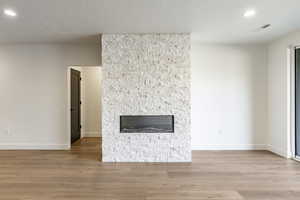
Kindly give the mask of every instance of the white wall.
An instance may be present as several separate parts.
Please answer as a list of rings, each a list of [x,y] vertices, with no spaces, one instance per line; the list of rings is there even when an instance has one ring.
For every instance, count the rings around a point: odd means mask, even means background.
[[[269,52],[268,59],[268,72],[269,102],[269,134],[270,146],[271,150],[285,157],[291,157],[290,140],[290,84],[290,65],[288,65],[288,55],[287,51],[290,45],[300,45],[300,32],[294,32],[283,37],[273,42],[269,45],[268,52]]]
[[[40,149],[59,149],[68,147],[69,140],[67,132],[67,67],[71,65],[100,65],[100,59],[98,45],[80,45],[36,44],[24,44],[20,45],[0,45],[0,97],[1,101],[0,108],[0,148],[5,149],[9,148],[16,149],[31,149],[35,148]]]
[[[268,144],[267,137],[267,49],[263,46],[254,46],[246,45],[242,46],[232,45],[209,45],[192,43],[191,59],[192,63],[192,143],[193,149],[221,150],[226,149],[266,149]]]
[[[267,55],[266,49],[262,46],[206,45],[192,43],[192,144],[194,149],[240,149],[263,148],[267,143],[267,85],[266,81],[267,73],[266,65]],[[24,148],[53,149],[67,148],[69,142],[66,119],[67,113],[67,67],[74,65],[86,65],[93,66],[100,65],[99,51],[96,45],[32,45],[25,44],[21,45],[0,45],[0,97],[1,101],[0,108],[0,148]],[[284,153],[287,146],[287,123],[285,117],[287,113],[286,104],[287,92],[286,49],[288,44],[300,41],[299,34],[295,34],[270,45],[269,86],[270,90],[269,95],[270,122],[268,126],[271,130],[270,139],[272,147]]]
[[[83,67],[81,68],[82,76],[82,84],[83,92],[82,96],[83,112],[83,120],[84,118],[83,127],[83,136],[86,137],[100,137],[101,135],[101,78],[102,76],[100,67]]]

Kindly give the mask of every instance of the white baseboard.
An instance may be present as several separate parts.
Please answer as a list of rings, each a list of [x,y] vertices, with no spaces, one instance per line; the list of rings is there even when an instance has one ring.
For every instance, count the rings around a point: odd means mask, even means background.
[[[290,158],[290,157],[287,152],[286,150],[272,146],[273,145],[268,145],[268,150],[274,153],[275,154],[276,154],[285,158]]]
[[[222,145],[224,144],[219,145],[215,144],[216,145],[194,145],[192,146],[192,150],[268,150],[268,145],[264,144],[250,144],[232,145]]]
[[[83,137],[101,137],[101,136],[100,132],[95,132],[97,131],[91,132],[87,132],[89,131],[85,132],[84,133]]]
[[[68,144],[29,144],[24,143],[20,144],[0,144],[0,150],[68,150],[70,149],[70,145]]]
[[[199,146],[194,145],[192,146],[192,150],[268,150],[272,152],[285,158],[289,158],[287,152],[282,149],[276,148],[270,145],[258,144],[247,144],[245,145],[197,145]],[[20,144],[0,144],[0,150],[69,150],[71,145],[67,144],[29,144],[24,143]],[[84,136],[87,137],[98,137],[100,136],[98,132],[88,132],[88,134]]]

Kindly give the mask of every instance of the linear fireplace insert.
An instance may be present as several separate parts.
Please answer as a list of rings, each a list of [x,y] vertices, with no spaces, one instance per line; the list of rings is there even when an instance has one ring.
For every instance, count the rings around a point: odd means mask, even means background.
[[[124,116],[120,116],[120,132],[123,133],[174,133],[174,116],[172,115],[144,115],[140,116],[134,115],[130,116],[126,115],[127,116],[123,115]]]

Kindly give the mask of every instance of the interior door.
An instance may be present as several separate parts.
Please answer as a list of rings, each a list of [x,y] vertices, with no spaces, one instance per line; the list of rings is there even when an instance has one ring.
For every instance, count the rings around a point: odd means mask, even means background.
[[[73,143],[79,139],[80,139],[81,135],[81,112],[80,87],[81,76],[80,75],[80,71],[79,71],[72,69],[71,70],[71,143]]]
[[[296,134],[295,140],[296,144],[296,150],[295,152],[298,157],[300,156],[300,49],[296,49],[295,52],[295,59],[296,81],[295,85],[296,91],[296,97],[295,101],[296,113]]]

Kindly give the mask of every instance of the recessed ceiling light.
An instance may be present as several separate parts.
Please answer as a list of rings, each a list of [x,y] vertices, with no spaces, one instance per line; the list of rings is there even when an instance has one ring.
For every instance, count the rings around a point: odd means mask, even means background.
[[[14,10],[10,9],[4,9],[4,11],[3,11],[6,16],[12,17],[16,17],[17,15],[17,14]]]
[[[246,18],[250,18],[255,16],[256,15],[256,11],[252,9],[251,10],[247,10],[244,14],[245,19]]]

